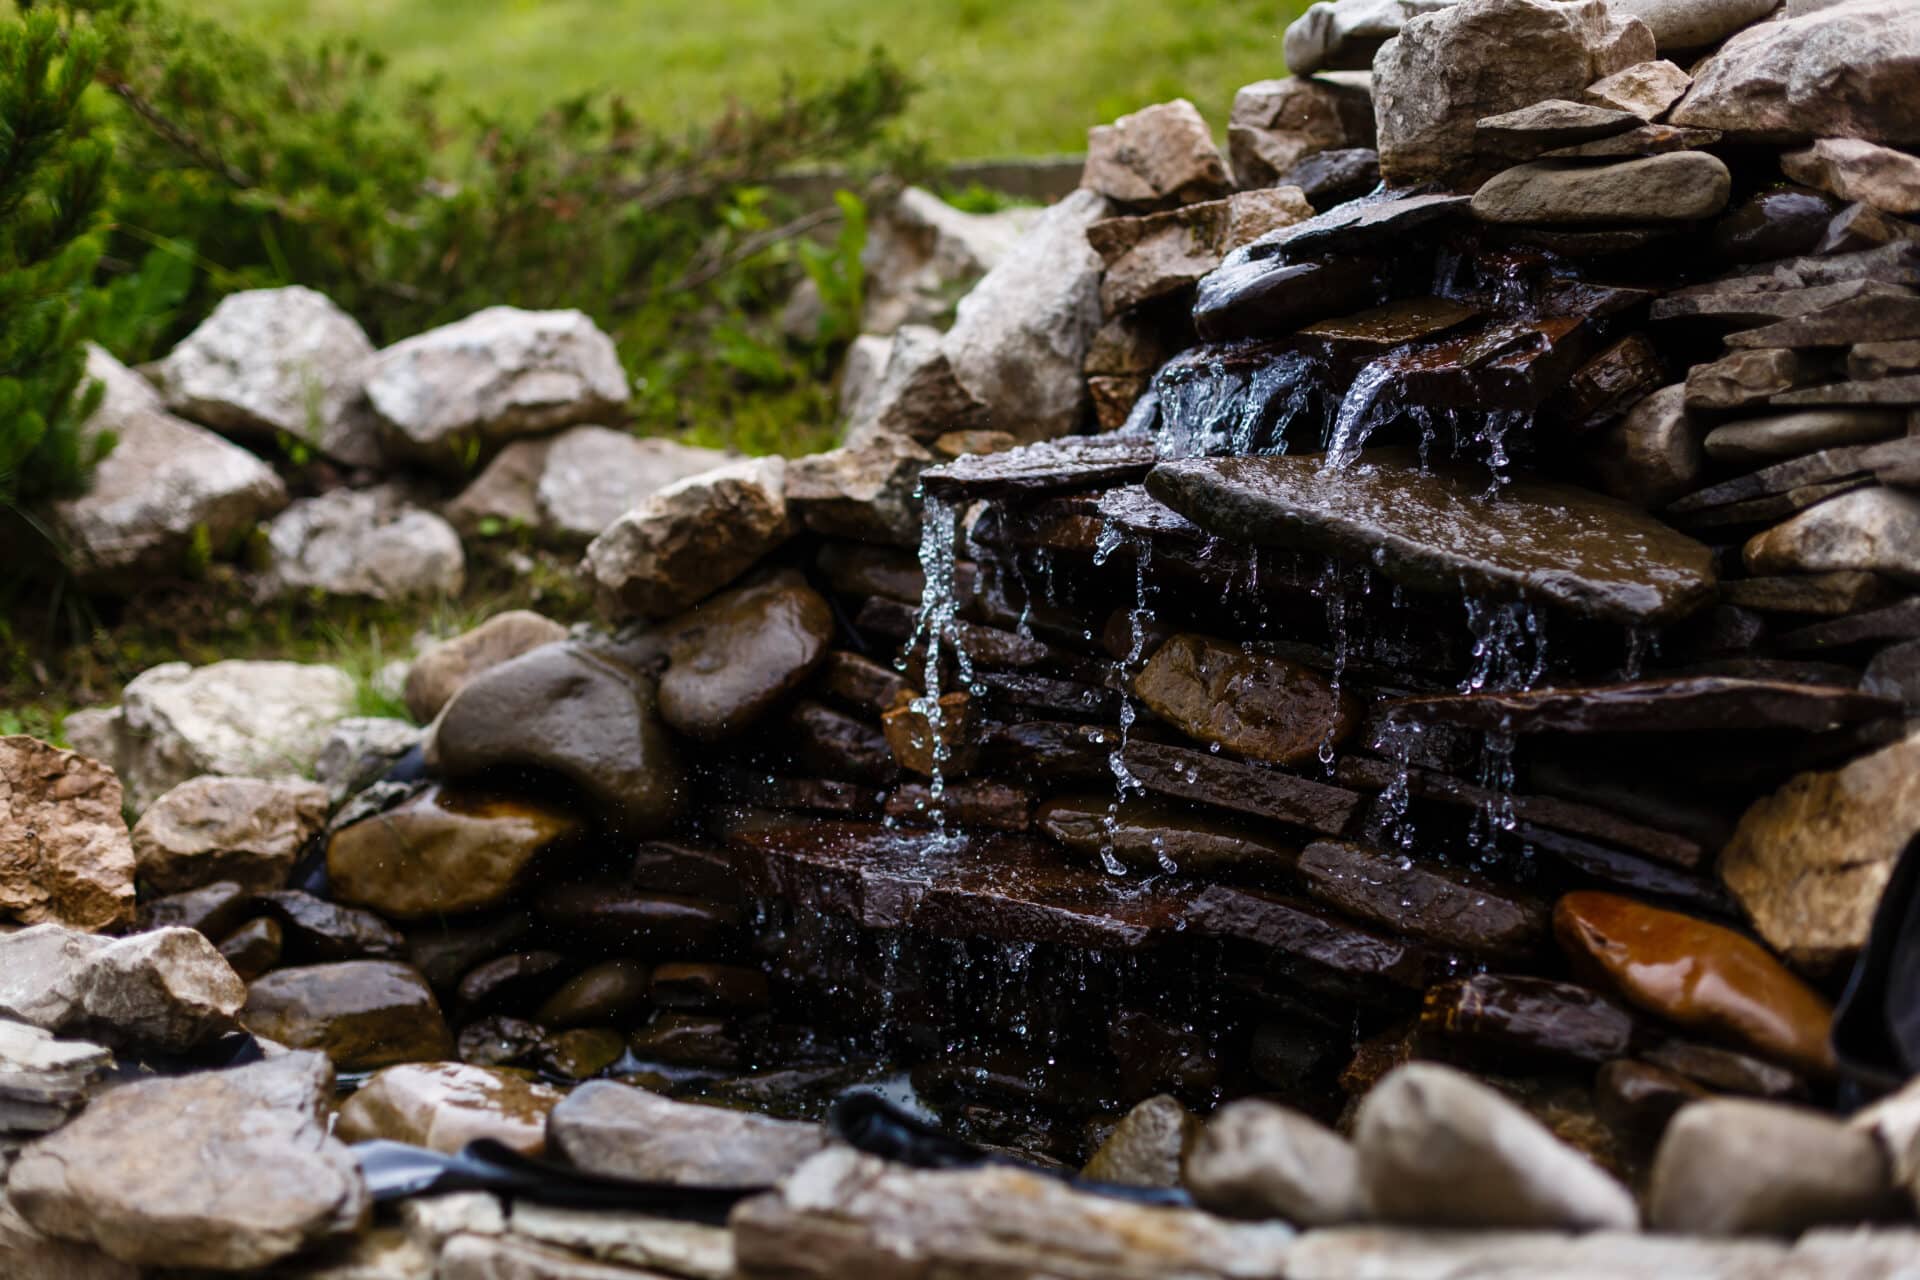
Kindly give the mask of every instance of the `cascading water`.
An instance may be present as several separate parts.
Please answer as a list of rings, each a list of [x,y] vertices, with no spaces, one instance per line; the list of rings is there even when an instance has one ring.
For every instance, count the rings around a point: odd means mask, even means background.
[[[1471,668],[1459,687],[1459,693],[1522,692],[1535,688],[1546,673],[1547,645],[1544,614],[1527,601],[1485,601],[1462,589],[1468,630],[1472,637]],[[1516,781],[1513,760],[1516,742],[1510,720],[1503,717],[1499,726],[1484,733],[1479,782],[1492,798],[1476,807],[1470,837],[1475,856],[1484,862],[1496,856],[1498,841],[1518,826],[1511,795]]]
[[[960,687],[976,693],[971,657],[962,641],[958,619],[960,604],[955,586],[957,514],[953,506],[931,495],[924,495],[922,537],[919,559],[924,579],[923,597],[913,633],[896,661],[896,669],[906,671],[916,645],[921,647],[924,670],[923,692],[909,707],[924,723],[928,734],[931,766],[928,789],[928,813],[943,845],[950,838],[946,823],[944,765],[951,757],[952,746],[947,732],[942,694],[943,656],[951,651]]]
[[[1129,649],[1118,667],[1120,689],[1118,742],[1109,755],[1108,766],[1114,781],[1114,792],[1105,821],[1106,838],[1100,851],[1105,870],[1111,875],[1120,876],[1126,872],[1113,847],[1123,804],[1131,793],[1145,791],[1144,785],[1132,774],[1125,759],[1137,713],[1129,682],[1145,653],[1148,623],[1153,619],[1150,603],[1151,540],[1143,537],[1127,538],[1115,522],[1103,526],[1093,559],[1096,567],[1106,564],[1114,552],[1127,545],[1135,563],[1135,601],[1129,613]],[[1173,872],[1177,868],[1165,848],[1155,847],[1163,869]]]

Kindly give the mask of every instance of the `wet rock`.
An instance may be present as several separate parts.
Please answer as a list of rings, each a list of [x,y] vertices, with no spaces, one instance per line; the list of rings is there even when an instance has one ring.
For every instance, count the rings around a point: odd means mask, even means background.
[[[1742,557],[1749,571],[1756,574],[1852,571],[1880,572],[1908,580],[1920,576],[1920,497],[1889,488],[1866,488],[1847,493],[1816,505],[1775,528],[1754,537],[1743,549]]]
[[[1419,988],[1425,985],[1428,958],[1417,947],[1395,936],[1379,935],[1340,919],[1301,900],[1264,891],[1215,884],[1196,896],[1188,913],[1188,927],[1204,937],[1224,937],[1255,943],[1273,953],[1269,968],[1304,986],[1347,996],[1355,992],[1374,995],[1392,987]]]
[[[1228,149],[1234,180],[1244,189],[1285,185],[1281,176],[1309,157],[1331,150],[1370,149],[1375,138],[1371,91],[1364,77],[1335,75],[1264,80],[1240,88],[1235,94],[1228,123]]]
[[[1235,541],[1371,557],[1383,574],[1417,588],[1538,596],[1578,613],[1616,621],[1658,621],[1683,616],[1705,601],[1714,582],[1707,549],[1625,505],[1571,487],[1517,480],[1495,501],[1484,501],[1482,482],[1454,472],[1423,474],[1399,461],[1364,454],[1359,465],[1329,474],[1316,456],[1208,459],[1163,463],[1148,477],[1148,492],[1211,532]]]
[[[1557,1139],[1525,1112],[1490,1089],[1457,1072],[1433,1064],[1415,1063],[1396,1069],[1367,1094],[1357,1116],[1354,1141],[1362,1184],[1374,1213],[1386,1221],[1451,1227],[1632,1230],[1639,1221],[1633,1196],[1598,1167]]]
[[[550,1207],[522,1200],[513,1204],[512,1235],[548,1243],[572,1252],[624,1266],[648,1268],[694,1280],[730,1280],[735,1275],[732,1242],[726,1227],[637,1214]]]
[[[574,883],[550,885],[535,898],[535,908],[540,917],[579,941],[615,950],[653,955],[696,954],[723,945],[739,921],[739,909],[732,905],[673,895],[635,891],[619,886]]]
[[[1553,98],[1574,99],[1588,84],[1655,56],[1654,40],[1642,23],[1615,15],[1602,3],[1551,4],[1538,0],[1469,0],[1414,19],[1381,50],[1374,63],[1374,92],[1382,172],[1393,187],[1460,176],[1471,168],[1475,121]]]
[[[1253,759],[1282,764],[1298,763],[1312,757],[1325,744],[1338,744],[1351,729],[1353,705],[1316,672],[1284,659],[1247,653],[1240,647],[1199,635],[1180,634],[1160,646],[1133,681],[1133,692],[1155,713],[1191,737]]]
[[[1765,18],[1781,6],[1781,0],[1610,0],[1611,7],[1622,16],[1637,17],[1649,27],[1659,48],[1664,51],[1698,49],[1713,45]]]
[[[499,305],[393,345],[377,355],[367,372],[366,394],[383,425],[388,451],[448,470],[460,470],[467,450],[489,452],[507,440],[585,422],[617,420],[625,415],[628,385],[612,341],[579,311],[530,312]]]
[[[627,1039],[617,1029],[601,1028],[579,1028],[547,1036],[539,1046],[537,1059],[541,1070],[547,1075],[570,1081],[586,1080],[602,1074],[622,1059],[628,1048]]]
[[[432,646],[415,658],[408,670],[404,693],[409,714],[420,723],[430,722],[465,683],[481,673],[543,645],[566,638],[565,627],[529,610],[512,610],[497,614],[465,633]]]
[[[920,538],[920,501],[918,490],[921,474],[934,464],[935,456],[910,438],[887,435],[871,441],[794,460],[788,467],[786,490],[790,510],[807,528],[828,536],[906,547],[918,546]]]
[[[547,1035],[540,1025],[519,1018],[491,1015],[472,1022],[461,1028],[456,1041],[456,1051],[461,1062],[483,1067],[501,1067],[525,1064],[534,1059]]]
[[[1356,918],[1449,947],[1480,954],[1526,954],[1536,950],[1546,937],[1548,918],[1545,906],[1536,900],[1464,872],[1343,841],[1316,841],[1301,852],[1296,869],[1310,895]]]
[[[461,1018],[506,1007],[520,1009],[539,1001],[556,988],[573,966],[566,955],[551,950],[532,950],[498,956],[474,967],[462,976],[456,988],[455,1008]]]
[[[1906,415],[1892,410],[1842,408],[1780,413],[1730,423],[1711,430],[1703,442],[1707,454],[1715,460],[1731,464],[1762,465],[1831,448],[1869,443],[1903,434]]]
[[[1920,826],[1920,790],[1914,781],[1920,764],[1920,737],[1910,737],[1831,772],[1804,772],[1749,808],[1720,858],[1720,874],[1761,936],[1797,966],[1817,973],[1831,970],[1865,943],[1873,914],[1897,857]]]
[[[0,1134],[42,1133],[59,1127],[85,1103],[95,1079],[114,1065],[112,1055],[105,1047],[85,1041],[56,1039],[49,1031],[24,1023],[0,1019]]]
[[[191,928],[211,938],[223,937],[244,922],[250,909],[252,894],[235,882],[217,882],[196,890],[157,898],[142,904],[136,919],[136,926],[143,931],[172,927]]]
[[[610,1176],[693,1185],[764,1185],[786,1176],[829,1143],[827,1134],[818,1126],[671,1100],[652,1093],[609,1082],[593,1082],[574,1091],[551,1113],[547,1134],[556,1151],[581,1168]]]
[[[608,610],[657,619],[679,613],[728,583],[788,538],[792,531],[785,495],[786,463],[777,457],[745,460],[696,475],[654,492],[603,530],[588,547],[582,566]]]
[[[330,800],[325,787],[304,781],[204,776],[180,784],[155,800],[134,826],[131,837],[141,881],[161,893],[186,891],[225,879],[253,890],[271,890],[281,887],[304,846],[325,824]]]
[[[239,1019],[252,1033],[295,1048],[321,1050],[342,1070],[365,1070],[400,1063],[438,1060],[452,1056],[452,1039],[433,994],[419,974],[406,965],[378,961],[351,961],[278,970],[250,984]]]
[[[1641,117],[1622,109],[1552,97],[1529,106],[1480,119],[1475,126],[1475,145],[1489,153],[1517,158],[1531,158],[1548,149],[1572,145],[1622,133],[1639,126]]]
[[[1675,1024],[1735,1042],[1813,1074],[1828,1074],[1834,1065],[1828,1038],[1832,1015],[1828,1003],[1754,942],[1722,926],[1611,894],[1585,891],[1564,895],[1555,908],[1554,931],[1573,965],[1633,1004]]]
[[[550,770],[583,789],[607,818],[634,834],[653,834],[673,820],[683,803],[681,772],[669,736],[655,709],[655,681],[581,643],[546,645],[487,670],[465,684],[445,708],[428,745],[444,776],[455,778],[507,765]]]
[[[1836,210],[1833,200],[1804,187],[1781,185],[1760,190],[1728,212],[1713,228],[1713,244],[1720,257],[1739,263],[1757,263],[1814,251],[1824,236]],[[1776,314],[1789,300],[1776,299],[1769,310],[1767,299],[1750,299],[1749,304]]]
[[[1669,1123],[1655,1160],[1648,1202],[1649,1224],[1660,1230],[1699,1235],[1792,1235],[1821,1224],[1853,1224],[1885,1215],[1892,1202],[1893,1180],[1888,1161],[1870,1134],[1850,1129],[1836,1119],[1807,1110],[1745,1100],[1714,1100],[1687,1106]]]
[[[1696,365],[1687,373],[1686,407],[1696,410],[1728,410],[1761,402],[1778,393],[1815,379],[1818,375],[1812,362],[1790,349],[1769,348],[1738,351],[1713,362]]]
[[[1277,184],[1298,188],[1315,209],[1323,212],[1364,195],[1380,185],[1379,153],[1370,148],[1347,148],[1318,152],[1299,161],[1277,179]]]
[[[320,1055],[293,1054],[237,1069],[131,1082],[96,1099],[76,1121],[24,1151],[8,1179],[8,1197],[24,1218],[51,1236],[95,1245],[117,1259],[142,1266],[245,1270],[269,1265],[318,1241],[358,1229],[369,1211],[366,1191],[349,1151],[328,1135],[325,1114],[333,1073]]]
[[[1873,574],[1851,572],[1821,574],[1801,574],[1772,578],[1747,578],[1724,584],[1722,598],[1727,604],[1762,611],[1835,615],[1846,614],[1885,602],[1889,591],[1885,581]],[[1852,681],[1855,674],[1843,667],[1829,679]],[[1877,696],[1894,696],[1864,685],[1862,691]]]
[[[268,591],[282,595],[312,592],[386,600],[457,596],[465,584],[465,562],[459,536],[443,518],[407,504],[396,488],[383,486],[367,490],[335,489],[317,497],[299,499],[272,520],[265,529],[269,560],[265,581]]]
[[[1204,1280],[1235,1275],[1278,1274],[1295,1234],[1283,1225],[1228,1224],[1191,1210],[1143,1206],[1074,1190],[1063,1182],[1007,1166],[955,1171],[912,1170],[838,1147],[809,1161],[774,1192],[741,1205],[731,1218],[739,1271],[744,1280],[818,1280],[855,1275],[880,1280],[905,1280],[935,1264],[950,1274],[1043,1275],[1068,1280],[1136,1280],[1177,1275]]]
[[[476,1139],[489,1138],[530,1156],[544,1154],[548,1114],[564,1096],[560,1090],[532,1081],[522,1074],[456,1063],[391,1066],[377,1072],[340,1107],[336,1133],[346,1143],[387,1139],[454,1154]]]
[[[643,1062],[679,1067],[737,1072],[747,1065],[746,1055],[733,1022],[725,1017],[715,1015],[657,1012],[647,1024],[629,1037],[628,1045],[632,1055]]]
[[[1366,1219],[1370,1212],[1353,1150],[1345,1140],[1301,1112],[1259,1100],[1241,1100],[1221,1108],[1207,1122],[1184,1161],[1182,1181],[1201,1207],[1233,1218],[1280,1218],[1310,1228]]]
[[[133,915],[135,858],[122,814],[122,788],[109,766],[26,736],[0,736],[0,912],[25,923],[56,923],[92,930],[128,921]]]
[[[652,972],[650,992],[653,1002],[663,1008],[704,1011],[723,1009],[750,1010],[763,1008],[769,1003],[769,985],[765,975],[755,969],[722,964],[674,962],[660,965]]]
[[[899,774],[882,731],[873,724],[815,702],[804,701],[795,705],[785,720],[797,762],[809,772],[826,778],[859,781],[882,785],[895,781]]]
[[[1232,869],[1291,868],[1298,854],[1294,847],[1260,836],[1252,831],[1135,798],[1122,802],[1115,814],[1111,795],[1057,796],[1042,805],[1035,817],[1040,830],[1087,859],[1098,859],[1108,852],[1126,866],[1151,873],[1172,868],[1183,874],[1213,874]]]
[[[610,960],[593,966],[570,979],[541,1005],[535,1015],[535,1020],[543,1025],[560,1029],[620,1021],[646,1004],[651,972],[647,966],[631,960]]]
[[[660,716],[676,730],[699,741],[717,741],[746,731],[781,699],[805,681],[824,656],[833,633],[833,617],[828,603],[792,573],[723,593],[667,627],[662,637],[670,662],[659,684]]]
[[[0,1015],[59,1033],[81,1035],[114,1046],[136,1046],[180,1053],[230,1028],[246,994],[243,986],[209,940],[192,929],[167,928],[116,939],[44,923],[0,938]]]
[[[1254,765],[1246,764],[1207,752],[1135,740],[1124,749],[1123,761],[1129,772],[1146,790],[1329,834],[1343,830],[1361,798],[1354,792]]]
[[[220,941],[218,949],[243,982],[251,982],[278,965],[283,946],[283,931],[278,922],[269,917],[259,917],[241,926]]]
[[[1446,1037],[1494,1064],[1506,1066],[1515,1057],[1565,1059],[1580,1062],[1603,1062],[1628,1052],[1635,1039],[1635,1019],[1626,1009],[1586,987],[1534,977],[1483,973],[1430,987],[1425,995],[1420,1023],[1421,1033]]]
[[[103,385],[103,402],[81,429],[88,440],[110,432],[117,443],[94,469],[86,494],[53,503],[52,520],[71,552],[74,568],[84,581],[104,588],[136,585],[147,573],[176,574],[186,569],[195,555],[232,548],[261,519],[287,505],[286,488],[272,468],[249,452],[205,430],[163,412],[158,394],[139,376],[96,346],[88,345],[85,376]]]
[[[365,957],[385,958],[401,956],[407,945],[401,934],[372,912],[341,906],[298,890],[281,890],[255,896],[254,904],[282,923],[290,955],[300,960],[329,962]]]
[[[1505,729],[1517,733],[1596,733],[1650,731],[1789,729],[1814,732],[1885,715],[1889,709],[1883,701],[1848,688],[1726,676],[1660,678],[1592,688],[1539,689],[1511,694],[1497,692],[1398,699],[1389,705],[1393,720],[1417,723],[1447,723],[1482,729]]]
[[[1443,8],[1457,0],[1320,0],[1287,27],[1284,42],[1284,55],[1287,67],[1298,78],[1326,69],[1369,70],[1381,45],[1412,19]]]
[[[985,458],[967,457],[933,468],[921,477],[927,494],[948,501],[1015,494],[1023,496],[1121,483],[1141,477],[1155,464],[1153,441],[1123,432],[1039,442]]]
[[[1023,442],[1068,434],[1082,419],[1085,396],[1081,367],[1101,318],[1098,293],[1102,262],[1085,239],[1086,229],[1110,213],[1108,200],[1084,189],[1051,206],[1007,256],[962,301],[944,346],[956,379],[989,413],[988,427],[1012,433]],[[1221,178],[1216,194],[1226,194],[1224,168],[1214,151],[1214,165]]]
[[[1190,101],[1179,99],[1145,108],[1089,130],[1087,162],[1080,187],[1129,207],[1164,208],[1223,198],[1231,189],[1231,182],[1205,121]]]
[[[1596,1074],[1595,1089],[1596,1108],[1604,1122],[1643,1141],[1657,1140],[1679,1109],[1710,1096],[1705,1089],[1678,1073],[1649,1063],[1623,1058],[1605,1063]]]
[[[324,786],[330,803],[337,806],[376,783],[402,758],[423,741],[424,731],[406,720],[387,717],[350,717],[333,725],[314,765],[314,779]]]
[[[1713,216],[1726,206],[1732,180],[1724,164],[1707,152],[1679,151],[1592,167],[1578,162],[1541,161],[1506,170],[1487,182],[1474,196],[1473,211],[1481,220],[1505,224],[1635,224],[1693,221]]]
[[[1180,1185],[1182,1162],[1200,1127],[1197,1119],[1172,1096],[1162,1094],[1139,1103],[1125,1115],[1084,1166],[1081,1176],[1092,1181],[1116,1185],[1171,1188]]]
[[[1290,329],[1376,300],[1380,264],[1370,259],[1337,258],[1331,261],[1293,263],[1264,260],[1237,261],[1230,258],[1222,267],[1199,282],[1194,318],[1198,336],[1211,341],[1255,336]]]
[[[1786,176],[1850,201],[1858,201],[1889,213],[1910,214],[1920,212],[1920,158],[1883,146],[1851,137],[1817,140],[1811,147],[1783,155],[1781,163]]]
[[[1157,214],[1101,220],[1088,228],[1088,239],[1107,265],[1101,285],[1102,306],[1108,315],[1118,314],[1191,285],[1219,266],[1227,253],[1275,229],[1312,218],[1313,209],[1296,189],[1277,188],[1237,193],[1228,197]]]
[[[390,919],[405,920],[477,910],[500,904],[515,890],[538,857],[578,832],[580,822],[558,809],[502,796],[449,790],[434,786],[382,813],[336,831],[327,842],[327,862],[330,890],[339,901],[374,909]]]
[[[883,807],[884,815],[897,821],[927,825],[934,810],[938,809],[962,827],[1024,832],[1034,824],[1034,795],[1027,790],[991,780],[947,780],[937,805],[928,786],[908,783],[895,788],[888,794]]]
[[[1602,490],[1612,497],[1655,509],[1697,487],[1705,466],[1702,442],[1705,427],[1687,413],[1684,383],[1662,388],[1643,398],[1590,449],[1587,456]]]
[[[1777,1099],[1800,1098],[1807,1096],[1808,1086],[1804,1077],[1783,1067],[1730,1049],[1680,1040],[1668,1040],[1644,1048],[1640,1054],[1648,1063],[1664,1068],[1714,1091]]]
[[[361,401],[362,384],[375,350],[358,324],[323,294],[299,286],[232,293],[157,366],[168,409],[233,435],[269,443],[279,436],[289,436],[342,463],[360,467],[378,466],[382,458],[377,428]]]
[[[1587,102],[1631,113],[1642,120],[1651,121],[1665,113],[1684,93],[1691,83],[1691,76],[1673,63],[1662,59],[1636,64],[1588,85],[1582,96]]]
[[[1733,36],[1711,57],[1694,69],[1696,82],[1669,117],[1674,124],[1724,129],[1737,138],[1778,142],[1814,138],[1858,138],[1900,146],[1920,143],[1920,108],[1899,92],[1920,62],[1920,29],[1911,10],[1898,0],[1853,0],[1779,22],[1759,23]]]

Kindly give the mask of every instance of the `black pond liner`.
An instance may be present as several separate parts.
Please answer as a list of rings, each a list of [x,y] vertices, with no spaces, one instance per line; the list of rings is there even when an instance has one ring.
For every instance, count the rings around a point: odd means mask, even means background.
[[[1913,838],[1900,856],[1877,908],[1867,944],[1854,965],[1838,1006],[1830,1035],[1843,1079],[1867,1098],[1895,1091],[1920,1071],[1920,836]]]

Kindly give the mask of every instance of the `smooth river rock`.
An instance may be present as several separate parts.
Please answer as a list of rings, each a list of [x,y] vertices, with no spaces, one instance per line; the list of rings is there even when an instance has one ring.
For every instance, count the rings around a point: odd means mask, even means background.
[[[1732,182],[1724,162],[1705,152],[1679,151],[1596,166],[1586,162],[1545,160],[1508,169],[1492,178],[1475,193],[1472,207],[1477,218],[1499,224],[1641,224],[1696,221],[1714,216],[1726,206]]]
[[[480,1138],[490,1138],[524,1154],[538,1156],[545,1152],[547,1115],[565,1094],[522,1073],[454,1063],[391,1066],[379,1071],[340,1106],[337,1135],[349,1143],[383,1138],[457,1154],[466,1144]]]
[[[1182,1162],[1199,1131],[1199,1121],[1172,1095],[1162,1094],[1144,1100],[1129,1110],[1082,1168],[1082,1178],[1113,1185],[1170,1188],[1180,1185]]]
[[[1805,510],[1783,524],[1754,537],[1742,548],[1742,558],[1750,572],[1757,574],[1869,571],[1907,579],[1920,578],[1920,496],[1892,488],[1872,487],[1846,493]]]
[[[1161,644],[1133,681],[1133,692],[1156,714],[1195,739],[1249,758],[1279,764],[1296,764],[1314,757],[1324,744],[1339,744],[1351,730],[1354,713],[1351,697],[1341,694],[1319,673],[1286,659],[1249,653],[1240,646],[1202,635],[1181,633]]]
[[[511,610],[494,615],[478,626],[426,649],[409,665],[403,693],[409,714],[422,725],[431,722],[459,689],[479,674],[541,646],[566,638],[566,627],[530,610]]]
[[[593,1082],[576,1089],[554,1108],[548,1122],[548,1137],[556,1152],[583,1169],[616,1177],[697,1185],[768,1185],[787,1175],[828,1145],[829,1136],[821,1126],[668,1099],[653,1093],[610,1082]]]
[[[1208,1120],[1185,1159],[1182,1182],[1203,1209],[1235,1218],[1278,1218],[1312,1228],[1365,1219],[1370,1213],[1355,1153],[1346,1140],[1303,1113],[1262,1100],[1246,1099],[1224,1105]]]
[[[1318,455],[1200,459],[1163,463],[1149,475],[1147,487],[1154,496],[1208,531],[1231,541],[1368,557],[1387,576],[1415,588],[1455,593],[1462,589],[1540,598],[1581,614],[1624,623],[1661,622],[1684,616],[1709,600],[1715,580],[1709,550],[1631,507],[1571,486],[1517,480],[1496,499],[1486,499],[1484,481],[1451,471],[1421,475],[1406,459],[1363,454],[1358,464],[1330,472]]]
[[[711,742],[737,736],[752,727],[773,706],[807,679],[825,656],[835,628],[831,606],[796,573],[782,573],[760,582],[721,593],[665,628],[662,637],[669,661],[659,683],[660,714],[669,726],[695,740]]]
[[[252,983],[239,1016],[244,1027],[258,1035],[295,1048],[321,1050],[343,1070],[363,1070],[401,1063],[444,1059],[452,1056],[453,1042],[434,995],[417,972],[406,965],[380,961],[350,961],[277,970]]]
[[[142,882],[153,890],[164,893],[188,891],[218,881],[232,881],[255,891],[281,888],[306,843],[324,827],[330,802],[325,786],[301,780],[272,780],[208,775],[186,781],[158,798],[137,821],[130,835]]]
[[[122,812],[122,788],[108,765],[24,735],[0,736],[0,912],[19,922],[64,924],[88,930],[128,921],[133,915],[135,858]]]
[[[1758,1101],[1726,1099],[1700,1102],[1683,1108],[1667,1127],[1654,1162],[1648,1200],[1649,1224],[1661,1231],[1710,1236],[1794,1235],[1825,1224],[1852,1225],[1886,1216],[1896,1203],[1892,1166],[1873,1135],[1820,1112]]]
[[[1920,157],[1859,139],[1821,139],[1805,150],[1791,152],[1782,157],[1782,169],[1789,177],[1847,200],[1860,202],[1886,212],[1907,215],[1920,212]]]

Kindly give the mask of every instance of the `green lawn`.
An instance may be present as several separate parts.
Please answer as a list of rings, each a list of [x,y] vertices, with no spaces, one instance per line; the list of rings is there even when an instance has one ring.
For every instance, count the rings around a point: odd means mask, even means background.
[[[260,32],[308,37],[351,34],[390,54],[402,75],[442,73],[454,95],[480,102],[532,107],[581,89],[617,89],[653,120],[666,125],[709,117],[731,97],[754,98],[777,86],[786,72],[810,77],[854,65],[873,44],[883,45],[924,83],[907,124],[942,159],[1002,157],[1079,150],[1088,126],[1149,103],[1180,95],[1193,99],[1220,134],[1234,89],[1249,81],[1283,74],[1281,33],[1306,0],[957,0],[918,6],[878,0],[194,0],[195,8]]]

